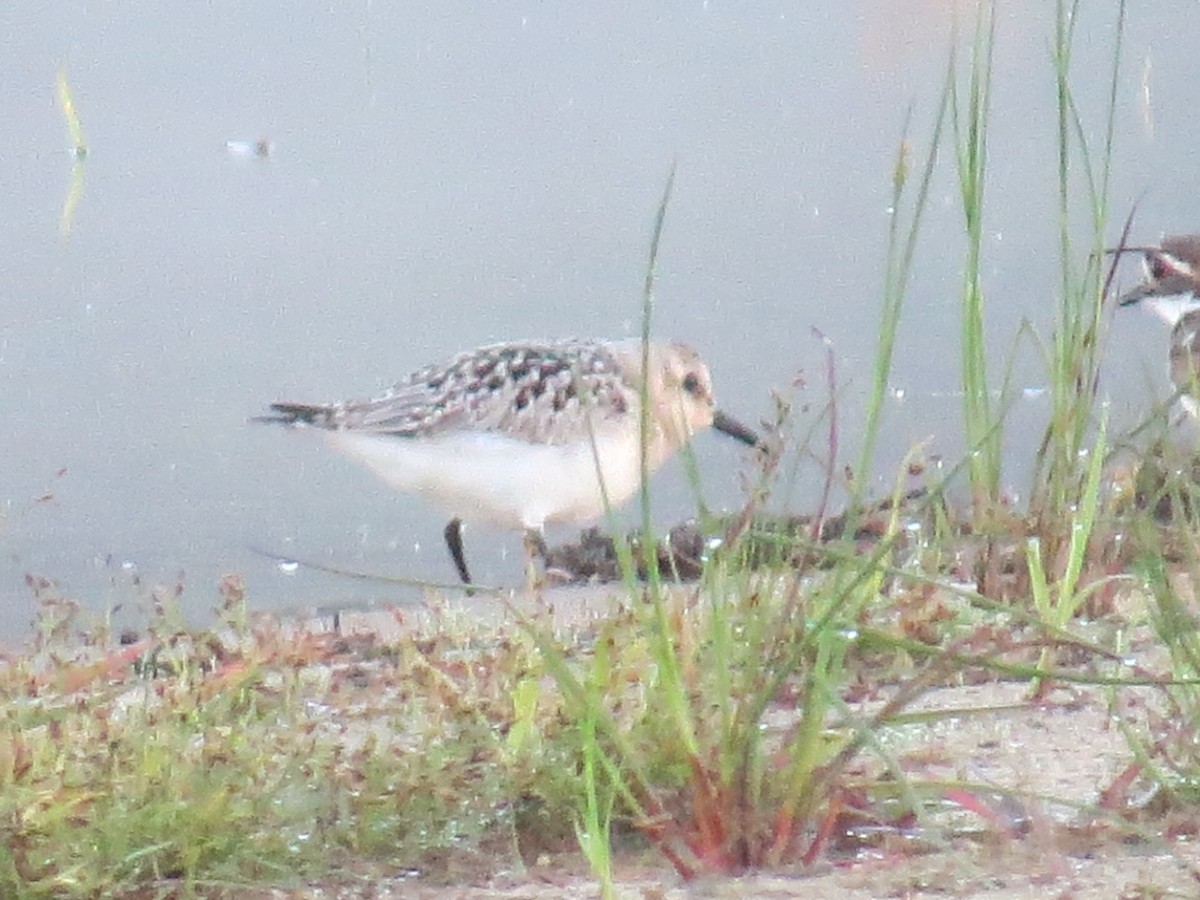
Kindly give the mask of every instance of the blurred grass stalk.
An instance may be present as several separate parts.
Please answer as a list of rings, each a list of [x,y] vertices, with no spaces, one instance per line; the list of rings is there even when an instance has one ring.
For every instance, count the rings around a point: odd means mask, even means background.
[[[964,98],[960,95],[957,55],[957,34],[952,43],[949,79],[950,106],[967,248],[963,267],[961,348],[964,428],[969,455],[967,468],[975,516],[981,518],[999,502],[1002,465],[1002,429],[994,418],[988,374],[984,319],[984,295],[981,277],[983,227],[991,90],[996,20],[993,0],[981,0],[976,4],[970,64]]]
[[[870,397],[867,406],[855,484],[854,508],[860,508],[862,486],[870,482],[870,476],[875,470],[875,451],[881,414],[887,397],[896,337],[923,216],[926,209],[949,102],[951,80],[948,76],[941,98],[922,168],[920,183],[907,222],[902,222],[903,199],[909,182],[911,145],[907,120],[898,146],[892,177],[891,214],[889,221],[881,322],[877,338]]]

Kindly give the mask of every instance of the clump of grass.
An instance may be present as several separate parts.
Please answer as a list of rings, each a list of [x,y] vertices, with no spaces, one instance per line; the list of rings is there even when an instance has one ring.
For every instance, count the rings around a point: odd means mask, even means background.
[[[1107,194],[1114,144],[1114,125],[1125,3],[1118,3],[1109,96],[1102,145],[1093,149],[1071,89],[1071,56],[1080,4],[1056,1],[1054,40],[1051,49],[1058,104],[1057,122],[1060,277],[1058,310],[1050,347],[1044,351],[1052,408],[1036,458],[1030,501],[1024,513],[1012,508],[1002,494],[1002,449],[1008,376],[997,407],[989,374],[984,327],[985,298],[980,276],[988,148],[987,142],[996,20],[995,4],[987,0],[975,4],[970,61],[962,88],[954,55],[947,79],[967,248],[962,293],[963,421],[969,450],[966,466],[973,507],[969,529],[986,545],[976,578],[978,589],[991,597],[1032,598],[1051,629],[1062,627],[1061,606],[1049,598],[1071,595],[1075,601],[1067,604],[1077,612],[1090,588],[1077,582],[1093,549],[1088,543],[1111,533],[1099,520],[1110,508],[1100,498],[1106,488],[1097,468],[1106,455],[1104,429],[1097,414],[1099,377],[1104,335],[1104,288],[1101,266],[1108,217]],[[1076,197],[1086,198],[1086,248],[1079,266],[1071,211]],[[1014,578],[1009,576],[1014,553],[1025,557]],[[1072,583],[1069,591],[1048,588],[1065,577]]]
[[[817,855],[829,835],[814,828],[822,815],[831,814],[830,796],[851,789],[830,767],[854,733],[826,728],[855,632],[847,624],[870,595],[865,571],[833,578],[806,592],[784,571],[751,579],[744,568],[730,564],[712,566],[701,587],[668,592],[656,603],[634,611],[635,628],[618,649],[613,633],[602,633],[597,651],[581,671],[543,636],[539,638],[548,666],[564,696],[566,712],[580,724],[588,770],[588,809],[593,807],[592,793],[618,796],[622,810],[682,875],[733,873]],[[764,729],[770,712],[782,707],[787,724]],[[630,666],[640,674],[632,683]]]
[[[595,822],[595,788],[603,771],[626,810],[682,873],[728,872],[815,856],[842,797],[872,794],[872,783],[850,785],[838,763],[874,742],[872,729],[833,735],[827,727],[848,673],[846,659],[863,619],[882,595],[895,521],[872,557],[816,547],[832,565],[820,574],[782,588],[766,574],[748,575],[745,564],[727,571],[719,562],[706,569],[703,591],[668,601],[652,572],[647,593],[654,613],[646,618],[654,669],[642,686],[665,733],[644,747],[631,739],[636,730],[603,706],[592,686],[608,672],[580,675],[545,641],[542,646],[572,714],[582,723],[589,788],[588,814]],[[1029,516],[1008,509],[1001,493],[1003,406],[995,406],[985,346],[982,259],[991,81],[996,19],[994,4],[980,1],[976,6],[971,56],[964,89],[953,56],[911,224],[903,237],[894,217],[876,366],[859,471],[872,470],[876,426],[890,366],[905,285],[945,115],[952,121],[967,247],[963,278],[963,420],[970,452],[965,463],[973,504],[966,530],[985,538],[976,580],[986,594],[1017,603],[1015,627],[1045,633],[1025,647],[1041,660],[1018,668],[1041,686],[1053,674],[1056,650],[1071,641],[1068,624],[1109,582],[1096,572],[1098,542],[1111,533],[1100,526],[1107,427],[1095,417],[1103,293],[1096,249],[1103,247],[1114,100],[1109,100],[1107,137],[1097,175],[1067,78],[1076,6],[1056,5],[1055,69],[1059,100],[1062,297],[1053,350],[1047,359],[1055,402],[1042,449]],[[1083,157],[1089,203],[1091,252],[1081,274],[1075,272],[1067,215],[1074,155]],[[784,685],[799,699],[792,725],[778,744],[762,738],[762,716],[779,702]],[[894,174],[896,209],[907,181],[906,143]],[[672,783],[651,749],[665,746],[678,767]],[[796,533],[780,542],[780,560],[795,559]],[[912,582],[941,575],[936,560],[931,571],[911,574]],[[1114,98],[1120,50],[1119,26],[1113,65]],[[814,515],[818,535],[824,515]]]
[[[299,630],[250,615],[239,581],[227,581],[216,625],[198,632],[179,628],[164,613],[145,639],[125,648],[95,640],[83,646],[60,598],[43,585],[53,621],[31,652],[9,654],[0,670],[0,895],[109,896],[146,888],[185,896],[326,875],[348,861],[393,872],[416,868],[431,876],[482,851],[515,844],[530,807],[554,820],[573,796],[571,742],[556,724],[557,706],[548,701],[522,711],[517,702],[537,681],[535,651],[527,642],[499,643],[487,651],[465,656],[466,636],[412,637],[387,647]],[[516,728],[538,736],[518,741]]]
[[[1106,283],[1101,266],[1108,224],[1108,188],[1114,150],[1115,119],[1125,15],[1124,0],[1117,4],[1108,102],[1102,143],[1098,150],[1091,145],[1071,87],[1071,59],[1079,13],[1076,5],[1057,0],[1055,7],[1055,37],[1053,52],[1057,99],[1059,242],[1060,264],[1059,307],[1048,364],[1052,405],[1051,416],[1038,454],[1030,510],[1052,552],[1072,537],[1061,528],[1088,489],[1089,466],[1079,461],[1100,450],[1093,445],[1097,438],[1095,411],[1104,341]],[[1071,207],[1078,196],[1086,199],[1086,241],[1083,266],[1078,266]]]
[[[877,776],[861,779],[848,771],[853,759],[926,682],[916,681],[869,724],[852,718],[835,728],[830,721],[846,709],[841,698],[861,624],[882,593],[886,561],[902,528],[900,502],[895,502],[874,554],[831,556],[832,566],[817,578],[802,578],[793,567],[797,535],[755,527],[768,482],[778,469],[783,421],[765,442],[757,490],[727,528],[720,550],[711,556],[698,588],[667,591],[652,552],[641,554],[649,562],[645,587],[635,584],[628,554],[624,555],[633,629],[619,642],[612,625],[603,628],[593,654],[573,661],[549,632],[528,624],[580,736],[584,771],[578,837],[607,897],[613,890],[609,836],[614,808],[640,830],[685,878],[813,861],[854,817],[894,824],[915,811],[903,777],[883,790]],[[655,222],[643,303],[643,343],[648,346],[655,265],[671,184],[670,178]],[[915,225],[898,271],[890,318],[881,336],[881,355],[889,354],[915,234]],[[838,427],[831,362],[827,485],[832,483]],[[642,479],[643,544],[653,542],[646,477]],[[818,552],[826,521],[823,509],[814,518],[814,551]],[[887,363],[877,368],[877,385],[886,382]],[[905,180],[900,160],[896,180],[898,194]],[[857,516],[845,528],[853,542]],[[772,714],[783,722],[768,726]],[[649,423],[642,421],[643,444]]]
[[[1131,580],[1137,585],[1157,645],[1165,654],[1165,672],[1154,679],[1160,690],[1161,703],[1145,704],[1143,714],[1134,718],[1126,714],[1130,704],[1115,696],[1112,702],[1133,755],[1132,764],[1110,790],[1109,803],[1124,815],[1138,819],[1164,817],[1168,828],[1187,833],[1196,827],[1194,812],[1200,781],[1200,645],[1195,614],[1196,587],[1200,582],[1200,549],[1196,537],[1200,512],[1200,473],[1194,448],[1177,447],[1161,435],[1150,447],[1138,470],[1134,498],[1137,506],[1128,518],[1125,538],[1129,545]],[[1135,782],[1154,786],[1149,802],[1133,800]]]

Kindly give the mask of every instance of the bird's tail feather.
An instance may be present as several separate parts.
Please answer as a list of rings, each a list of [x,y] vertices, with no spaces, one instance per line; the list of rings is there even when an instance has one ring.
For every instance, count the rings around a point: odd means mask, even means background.
[[[269,405],[274,414],[252,417],[251,421],[261,423],[289,425],[305,424],[322,425],[330,413],[330,409],[327,405],[280,402]]]

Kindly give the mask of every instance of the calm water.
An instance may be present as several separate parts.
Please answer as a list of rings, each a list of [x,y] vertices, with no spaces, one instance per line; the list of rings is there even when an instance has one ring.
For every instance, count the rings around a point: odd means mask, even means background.
[[[13,0],[4,5],[0,145],[0,397],[9,425],[0,435],[0,634],[25,632],[32,609],[25,573],[49,576],[89,608],[138,603],[147,585],[185,577],[187,606],[199,616],[214,602],[221,573],[243,572],[254,604],[269,610],[399,600],[404,592],[307,571],[286,575],[249,548],[258,547],[348,566],[442,580],[453,575],[441,545],[442,517],[300,436],[245,424],[271,400],[361,397],[464,347],[514,337],[635,333],[650,229],[669,166],[679,164],[661,257],[655,331],[694,343],[709,361],[723,406],[751,421],[770,412],[769,392],[803,373],[814,408],[824,401],[822,332],[836,350],[847,444],[866,389],[880,295],[892,160],[910,103],[919,159],[944,70],[950,0],[546,5],[541,3],[265,3],[49,5]],[[1056,300],[1055,138],[1048,2],[1005,2],[998,40],[987,213],[989,320],[998,368],[1025,317],[1048,335]],[[1111,201],[1118,220],[1141,197],[1136,236],[1200,229],[1194,51],[1200,30],[1193,3],[1176,0],[1132,10],[1119,92],[1118,149]],[[877,477],[883,478],[917,439],[953,459],[958,452],[958,295],[962,231],[948,152],[930,208],[893,375],[907,399],[891,409]],[[1152,319],[1127,312],[1116,322],[1107,384],[1119,425],[1163,387],[1164,332]],[[1074,82],[1091,141],[1100,142],[1115,4],[1091,0],[1079,25]],[[696,443],[707,499],[717,505],[737,502],[738,448],[707,435]],[[467,538],[480,581],[519,581],[519,538],[474,530]],[[1021,403],[1014,417],[1011,481],[1021,491],[1044,410],[1036,399]],[[54,83],[65,66],[91,153],[75,170]],[[656,478],[657,518],[673,523],[691,507],[678,466]],[[230,154],[227,140],[272,140],[268,160]],[[1046,380],[1027,344],[1015,380],[1033,388]],[[803,478],[792,508],[806,510]]]

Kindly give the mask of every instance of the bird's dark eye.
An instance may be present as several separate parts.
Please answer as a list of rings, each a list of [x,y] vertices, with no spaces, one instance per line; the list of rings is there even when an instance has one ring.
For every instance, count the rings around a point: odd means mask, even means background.
[[[1175,269],[1168,260],[1161,256],[1156,255],[1151,258],[1149,265],[1151,277],[1156,280],[1164,280],[1168,275],[1174,274]]]
[[[689,373],[684,378],[682,384],[684,391],[693,396],[700,396],[702,393],[702,388],[700,380],[695,373]]]

